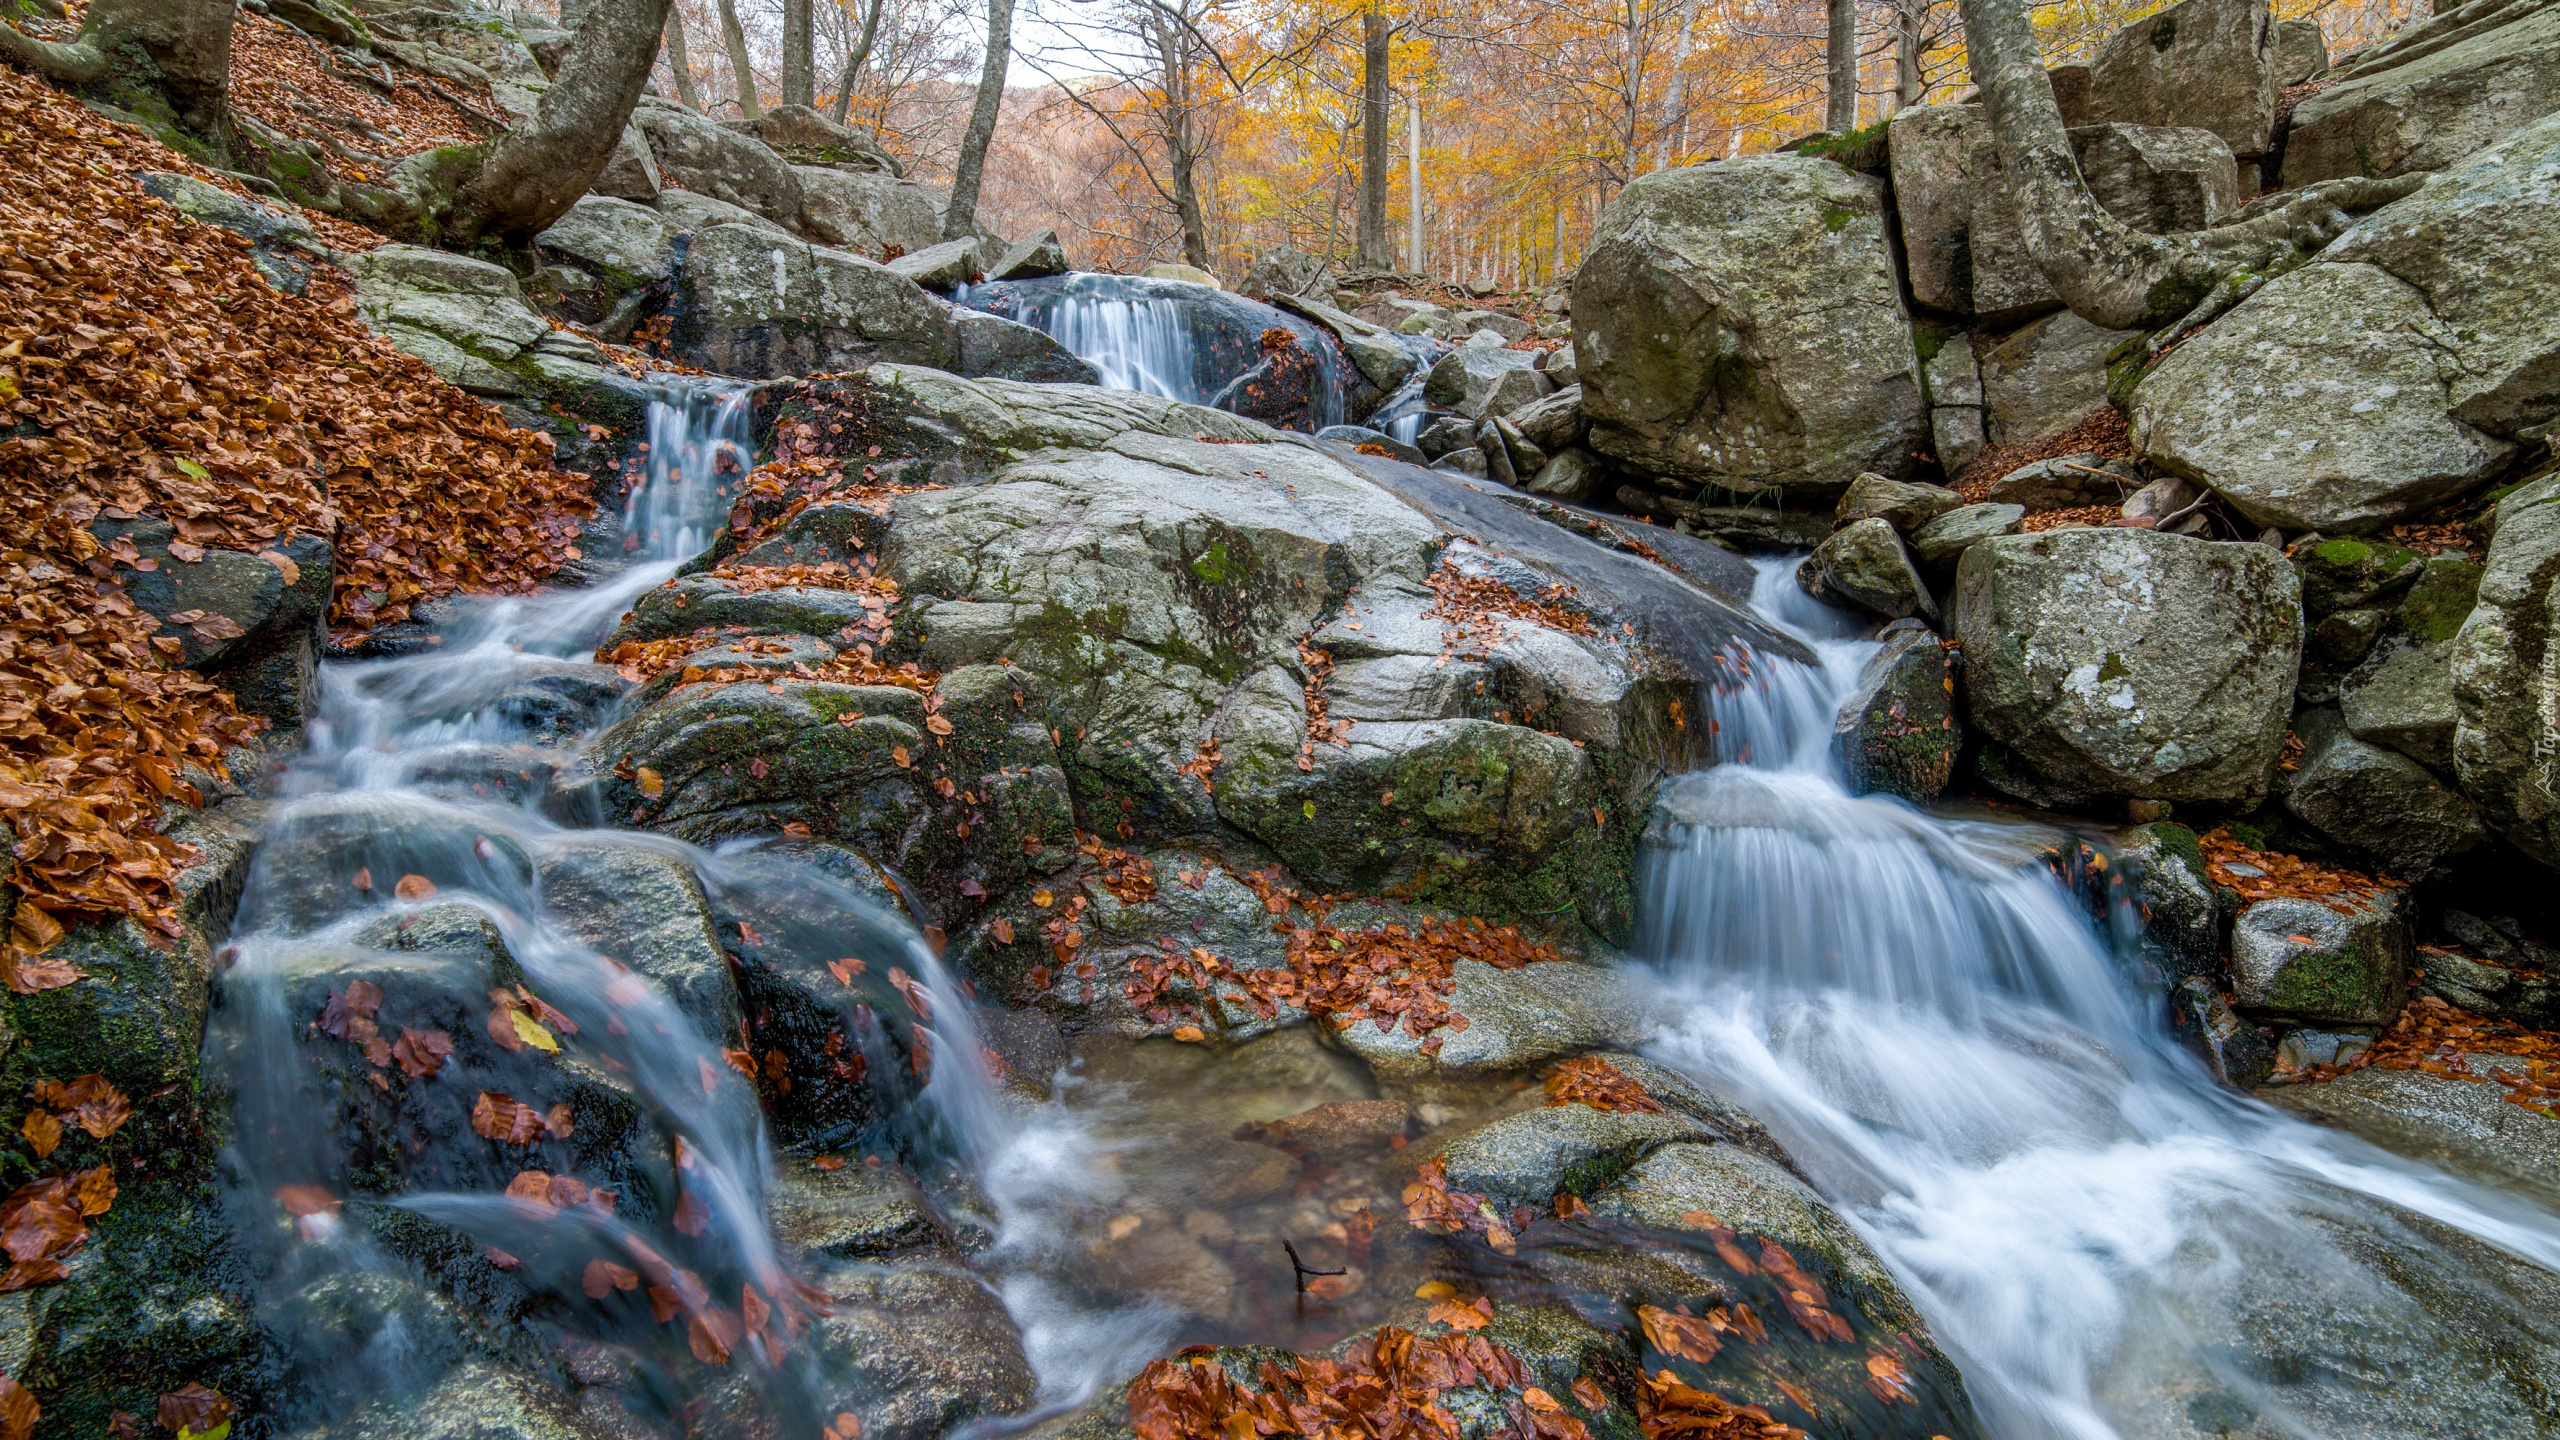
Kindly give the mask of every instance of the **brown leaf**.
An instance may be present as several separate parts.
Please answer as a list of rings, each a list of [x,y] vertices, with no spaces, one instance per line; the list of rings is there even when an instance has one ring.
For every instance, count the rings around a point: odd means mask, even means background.
[[[710,1217],[707,1205],[690,1189],[680,1191],[679,1201],[674,1216],[676,1230],[689,1237],[700,1237],[708,1227]]]
[[[588,1261],[582,1276],[582,1290],[589,1298],[603,1300],[616,1291],[630,1292],[639,1286],[639,1277],[636,1271],[599,1258]]]
[[[0,1376],[0,1440],[30,1440],[35,1424],[41,1417],[41,1408],[30,1393],[12,1377]]]
[[[102,1165],[88,1170],[76,1172],[70,1177],[74,1204],[83,1217],[95,1217],[108,1213],[119,1191],[110,1167]]]
[[[545,1212],[556,1208],[551,1199],[552,1176],[540,1170],[521,1171],[511,1180],[504,1193],[511,1199],[542,1208]]]
[[[735,1313],[723,1309],[705,1309],[688,1317],[688,1344],[695,1358],[707,1364],[728,1364],[733,1348],[744,1335]]]
[[[274,1196],[292,1217],[299,1218],[322,1214],[334,1214],[343,1202],[326,1188],[318,1185],[294,1184],[279,1187]]]
[[[543,1114],[501,1092],[479,1091],[470,1119],[472,1130],[482,1137],[509,1144],[530,1145],[537,1141],[547,1128]]]
[[[57,1147],[64,1133],[63,1127],[53,1114],[41,1108],[31,1108],[24,1121],[23,1130],[39,1159],[47,1158]]]
[[[430,1079],[437,1074],[454,1049],[452,1039],[442,1030],[421,1030],[404,1027],[400,1038],[391,1047],[391,1055],[406,1076],[415,1079]]]
[[[1576,1378],[1568,1387],[1575,1400],[1589,1410],[1597,1411],[1606,1408],[1609,1402],[1606,1393],[1587,1374]]]
[[[190,1432],[201,1435],[215,1428],[233,1413],[234,1406],[227,1398],[199,1383],[190,1383],[174,1393],[160,1395],[158,1400],[157,1421],[160,1426],[183,1434]]]
[[[438,887],[425,876],[410,874],[402,877],[396,884],[394,893],[398,900],[410,903],[418,903],[431,898],[438,892]]]

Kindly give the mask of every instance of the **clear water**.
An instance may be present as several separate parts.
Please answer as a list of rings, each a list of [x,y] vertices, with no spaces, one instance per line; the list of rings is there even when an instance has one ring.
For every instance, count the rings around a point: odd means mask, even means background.
[[[1681,1003],[1654,1054],[1731,1094],[1761,1118],[1886,1257],[1963,1371],[1992,1434],[2015,1437],[2528,1435],[2552,1433],[2560,1417],[2541,1366],[2555,1351],[2547,1297],[2538,1313],[2512,1288],[2549,1277],[2498,1277],[2494,1253],[2560,1268],[2560,1221],[2516,1199],[2413,1166],[2217,1089],[2163,1028],[2086,911],[2035,860],[2033,830],[1931,817],[1893,799],[1847,795],[1828,758],[1831,720],[1872,644],[1796,590],[1789,561],[1761,561],[1756,609],[1814,645],[1821,669],[1768,661],[1711,700],[1725,733],[1748,741],[1753,758],[1678,780],[1662,799],[1661,843],[1649,857],[1643,951]]]

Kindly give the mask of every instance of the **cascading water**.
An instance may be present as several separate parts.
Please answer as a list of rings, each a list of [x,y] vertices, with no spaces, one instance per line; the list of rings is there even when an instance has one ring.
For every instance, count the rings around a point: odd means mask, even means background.
[[[817,1434],[833,1415],[878,1401],[850,1391],[821,1286],[784,1270],[765,1216],[775,1160],[757,1088],[778,1088],[773,1063],[756,1055],[724,973],[688,974],[587,943],[565,890],[597,842],[534,809],[549,764],[609,713],[622,687],[582,661],[626,606],[702,546],[748,460],[742,392],[652,405],[648,464],[626,519],[637,563],[593,589],[489,603],[447,629],[442,644],[410,657],[330,667],[305,754],[287,774],[236,922],[207,1035],[207,1072],[233,1096],[230,1203],[260,1279],[264,1328],[283,1340],[274,1418],[289,1429],[397,1402],[491,1349],[542,1366],[567,1353],[623,1375],[622,1402],[642,1418],[711,1415],[709,1433]],[[967,1002],[911,925],[869,890],[781,847],[738,845],[717,853],[626,831],[605,840],[619,873],[701,886],[751,965],[848,968],[841,1002],[812,1018],[808,1046],[874,1097],[868,1110],[803,1120],[804,1140],[878,1145],[930,1169],[989,1122],[993,1104]],[[764,1378],[735,1392],[685,1394],[663,1378],[688,1357]]]
[[[2548,1285],[2550,1277],[2500,1256],[2560,1269],[2560,1227],[2547,1212],[2289,1120],[2219,1090],[2149,1017],[2150,1005],[2071,896],[2038,863],[2032,828],[1931,818],[1895,800],[1848,795],[1829,760],[1830,722],[1873,644],[1851,638],[1848,619],[1801,596],[1787,562],[1762,561],[1757,609],[1815,646],[1822,668],[1740,657],[1742,677],[1713,696],[1713,714],[1742,759],[1674,783],[1650,836],[1644,949],[1681,1005],[1653,1054],[1724,1091],[1759,1115],[1888,1260],[1961,1368],[1993,1434],[2023,1437],[2549,1435],[2555,1426],[2549,1367],[2560,1337],[2507,1287]]]

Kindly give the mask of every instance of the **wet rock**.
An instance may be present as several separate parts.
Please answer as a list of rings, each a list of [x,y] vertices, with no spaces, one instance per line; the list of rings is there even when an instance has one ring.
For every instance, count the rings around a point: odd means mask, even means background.
[[[1736,1232],[1772,1239],[1817,1273],[1851,1282],[1855,1299],[1876,1320],[1925,1342],[1929,1331],[1879,1258],[1837,1213],[1802,1182],[1772,1161],[1734,1145],[1677,1141],[1655,1148],[1606,1185],[1585,1196],[1595,1213],[1667,1230],[1696,1229],[1688,1217],[1703,1211]]]
[[[1840,607],[1893,620],[1918,615],[1934,623],[1939,619],[1938,607],[1891,522],[1880,517],[1856,521],[1833,533],[1795,570],[1798,584],[1808,595]]]
[[[2162,968],[2163,989],[2172,989],[2193,977],[2217,978],[2222,970],[2223,930],[2222,902],[2210,877],[2200,844],[2192,829],[2169,822],[2156,822],[2127,829],[2116,841],[2114,855],[2135,888],[2141,906],[2146,953]]]
[[[2368,1068],[2325,1083],[2286,1086],[2259,1092],[2262,1099],[2303,1119],[2341,1129],[2396,1153],[2485,1182],[2522,1189],[2547,1205],[2560,1202],[2560,1121],[2507,1101],[2507,1089],[2485,1078],[2496,1071],[2523,1074],[2525,1063],[2511,1055],[2465,1053],[2464,1063],[2481,1080],[2467,1080],[2411,1070]]]
[[[855,591],[793,586],[742,592],[709,575],[683,576],[640,596],[626,620],[603,643],[607,653],[621,644],[671,638],[710,628],[733,634],[729,627],[742,627],[746,634],[816,637],[834,637],[848,627],[861,625],[869,616]],[[716,642],[706,637],[704,651],[716,649]]]
[[[1531,353],[1494,346],[1463,344],[1453,348],[1433,365],[1425,390],[1425,398],[1475,420],[1520,409],[1544,396],[1553,387],[1532,365]]]
[[[2271,141],[2280,87],[2271,60],[2271,14],[2246,0],[2187,0],[2122,28],[2104,42],[2092,60],[2088,113],[2093,123],[2118,122],[2149,126],[2194,126],[2212,131],[2240,158],[2265,154]]]
[[[1422,1053],[1422,1041],[1402,1031],[1380,1032],[1374,1024],[1358,1023],[1331,1032],[1328,1041],[1362,1058],[1385,1085],[1426,1098],[1452,1083],[1474,1077],[1520,1073],[1554,1059],[1606,1047],[1633,1048],[1650,1037],[1653,1024],[1614,969],[1570,962],[1544,962],[1504,971],[1471,959],[1454,965],[1455,992],[1448,998],[1453,1010],[1468,1017],[1470,1026],[1463,1032],[1439,1032],[1443,1042],[1436,1056]]]
[[[2053,794],[2250,803],[2263,794],[2282,736],[2303,639],[2299,581],[2277,552],[2255,544],[2219,544],[2141,530],[2083,528],[1984,540],[1964,552],[1953,600],[1955,634],[1964,642],[1967,713],[1978,733],[2010,750],[2031,776],[2025,786]]]
[[[2108,401],[2106,358],[2119,346],[2141,332],[2108,330],[2066,311],[2035,321],[1989,347],[1980,357],[1989,443],[2002,446],[2027,444],[2064,432]]]
[[[1862,471],[1900,475],[1926,440],[1927,415],[1883,224],[1881,183],[1820,159],[1774,155],[1654,172],[1629,185],[1609,204],[1575,283],[1574,341],[1594,450],[1640,472],[1747,494],[1784,486],[1826,500]]]
[[[1055,229],[1044,229],[1007,247],[995,263],[987,268],[987,278],[992,281],[1002,281],[1037,278],[1068,273],[1072,268]]]
[[[847,251],[813,246],[743,226],[722,223],[695,231],[678,284],[677,322],[672,337],[680,355],[719,373],[753,377],[858,369],[878,361],[947,366],[953,361],[950,329],[940,307],[913,280]]]
[[[2407,49],[2360,64],[2361,55],[2347,56],[2329,87],[2305,100],[2292,114],[2285,147],[2283,183],[2289,189],[2339,177],[2456,169],[2477,152],[2551,112],[2555,85],[2560,85],[2560,16],[2545,7],[2489,7],[2489,13],[2438,11],[2437,26],[2413,25],[2397,37]],[[2448,45],[2425,32],[2449,22],[2469,21],[2472,33]]]
[[[385,905],[399,879],[416,874],[441,890],[463,890],[515,906],[527,897],[533,867],[520,848],[473,811],[419,796],[390,792],[347,792],[276,807],[268,816],[260,863],[240,897],[236,923],[245,934],[273,927],[305,934],[355,910]],[[371,889],[357,889],[359,871]]]
[[[629,1431],[609,1418],[583,1414],[576,1402],[546,1382],[515,1368],[476,1361],[455,1366],[423,1393],[377,1404],[326,1427],[295,1431],[294,1440],[619,1440]]]
[[[1636,515],[1651,516],[1667,513],[1684,523],[1691,534],[1713,537],[1747,554],[1783,553],[1816,548],[1832,531],[1828,512],[1788,511],[1774,508],[1702,505],[1622,484],[1614,494],[1619,504]]]
[[[956,373],[969,378],[995,378],[1042,383],[1100,384],[1100,377],[1095,368],[1049,335],[1026,325],[983,312],[959,308],[951,317],[957,350]]]
[[[948,1225],[913,1181],[887,1168],[849,1159],[835,1169],[821,1169],[807,1157],[787,1156],[779,1160],[767,1202],[774,1238],[798,1250],[839,1260],[869,1259],[922,1251],[949,1251],[956,1243]]]
[[[300,724],[307,702],[317,697],[312,640],[327,602],[335,564],[326,538],[296,534],[281,536],[261,554],[206,548],[190,561],[170,552],[176,533],[166,522],[148,518],[130,521],[99,520],[91,529],[103,543],[128,542],[138,557],[155,563],[150,571],[131,570],[122,577],[124,591],[138,609],[162,620],[164,634],[181,642],[183,663],[194,669],[238,679],[253,712],[285,724]]]
[[[2264,1083],[2272,1073],[2277,1050],[2270,1031],[2248,1023],[2223,997],[2210,979],[2198,975],[2182,982],[2171,995],[2173,1031],[2196,1055],[2219,1084],[2236,1089],[2248,1089]]]
[[[1399,460],[1418,465],[1429,463],[1429,458],[1419,449],[1382,432],[1362,426],[1343,425],[1330,427],[1318,432],[1315,438],[1320,441],[1357,447],[1365,445],[1373,447]]]
[[[1833,753],[1851,793],[1887,793],[1918,803],[1935,799],[1947,785],[1964,738],[1955,716],[1954,661],[1933,632],[1915,623],[1889,632],[1882,648],[1867,662],[1834,724]]]
[[[1271,1122],[1260,1129],[1271,1144],[1320,1161],[1337,1162],[1365,1152],[1385,1150],[1391,1140],[1406,1135],[1411,1119],[1411,1108],[1396,1099],[1333,1101]]]
[[[2128,428],[2144,460],[2209,488],[2254,524],[2331,534],[2364,532],[2407,517],[2485,481],[2509,454],[2509,444],[2454,417],[2455,381],[2466,361],[2432,315],[2424,292],[2378,265],[2331,261],[2280,275],[2158,364],[2132,391]]]
[[[1425,1140],[1411,1158],[1417,1163],[1444,1158],[1451,1189],[1485,1194],[1500,1212],[1521,1206],[1548,1210],[1558,1194],[1591,1197],[1615,1183],[1651,1151],[1666,1145],[1703,1138],[1705,1132],[1685,1115],[1632,1111],[1605,1111],[1577,1103],[1537,1106],[1496,1120],[1446,1140]]]
[[[691,865],[664,848],[599,834],[563,836],[536,854],[535,875],[548,919],[565,931],[648,978],[707,1035],[725,1036],[737,1033],[740,1013],[727,959],[713,925],[709,900]]]
[[[2026,513],[2023,506],[2011,503],[1983,503],[1963,506],[1940,515],[1911,534],[1909,547],[1923,569],[1933,573],[1951,572],[1965,551],[1983,540],[2019,533]]]
[[[2445,928],[2457,941],[2487,959],[2479,960],[2445,951],[2427,953],[2425,990],[2474,1013],[2509,1020],[2532,1029],[2560,1028],[2560,969],[2560,954],[2525,937],[2516,921],[2506,917],[2481,918],[2460,910],[2447,910],[2442,917]]]
[[[803,196],[799,180],[791,165],[761,141],[674,106],[642,105],[633,110],[632,121],[645,135],[664,184],[745,208],[781,225],[794,226],[800,223]]]
[[[2304,712],[2294,726],[2307,745],[2285,799],[2288,810],[2332,839],[2374,857],[2384,872],[2403,879],[2422,879],[2445,858],[2470,850],[2487,838],[2476,809],[2453,787],[2404,755],[2369,743],[2351,732],[2327,706]]]
[[[2397,1018],[2404,999],[2411,948],[2406,891],[2390,890],[2373,897],[2330,896],[2343,911],[2326,902],[2279,897],[2250,904],[2240,912],[2230,940],[2234,1003],[2253,1014],[2301,1022],[2387,1026]]]
[[[1450,451],[1434,462],[1432,469],[1482,479],[1490,477],[1490,460],[1480,447],[1471,447]]]
[[[1877,475],[1859,475],[1835,507],[1835,522],[1844,527],[1869,518],[1886,518],[1897,532],[1912,533],[1941,515],[1966,505],[1964,497],[1945,487],[1892,481]]]

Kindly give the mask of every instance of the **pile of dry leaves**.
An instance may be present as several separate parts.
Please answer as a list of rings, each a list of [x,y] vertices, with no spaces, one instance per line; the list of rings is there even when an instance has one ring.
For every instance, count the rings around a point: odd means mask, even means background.
[[[342,48],[332,47],[279,22],[244,11],[234,20],[229,105],[279,133],[316,144],[328,158],[329,172],[343,180],[383,183],[391,167],[406,156],[443,146],[476,143],[498,130],[495,102],[485,90],[436,79]]]
[[[19,904],[0,976],[22,990],[77,978],[33,958],[79,918],[121,913],[173,938],[172,879],[189,856],[156,834],[165,800],[190,800],[180,769],[207,765],[254,730],[220,691],[171,666],[158,622],[124,598],[121,562],[88,531],[94,520],[152,515],[167,520],[185,544],[261,553],[296,530],[335,536],[340,562],[332,619],[342,638],[406,616],[414,602],[457,589],[525,591],[572,557],[590,482],[550,467],[550,437],[520,430],[363,329],[336,272],[323,270],[306,297],[279,295],[255,274],[237,234],[188,221],[141,190],[137,170],[201,171],[138,130],[114,124],[26,75],[0,70],[0,353],[0,579],[14,603],[0,629],[0,800],[17,832]]]
[[[1992,484],[2030,463],[2080,454],[2093,454],[2103,459],[2135,459],[2125,416],[2112,405],[2101,405],[2061,432],[2034,442],[2007,446],[1991,446],[1978,453],[1952,485],[1967,501],[1981,502]],[[2114,507],[2105,507],[2108,519],[2118,514]]]
[[[1598,1056],[1586,1056],[1560,1062],[1546,1076],[1543,1088],[1548,1106],[1580,1103],[1602,1111],[1662,1113],[1664,1107],[1641,1085]]]
[[[1338,1360],[1296,1355],[1286,1367],[1268,1360],[1259,1368],[1260,1391],[1234,1381],[1209,1347],[1192,1347],[1176,1359],[1151,1362],[1129,1389],[1130,1424],[1140,1440],[1249,1440],[1258,1436],[1297,1436],[1312,1440],[1459,1440],[1459,1422],[1439,1402],[1449,1391],[1483,1386],[1494,1394],[1520,1440],[1590,1440],[1586,1426],[1532,1380],[1526,1365],[1513,1353],[1477,1334],[1460,1332],[1427,1338],[1390,1325],[1359,1339]]]
[[[67,1270],[62,1258],[81,1248],[88,1236],[86,1221],[109,1212],[118,1190],[109,1166],[103,1164],[86,1170],[42,1178],[21,1186],[0,1203],[0,1239],[10,1263],[0,1278],[0,1291],[12,1291],[65,1278]],[[88,1074],[69,1082],[40,1081],[31,1088],[31,1105],[22,1130],[40,1160],[51,1156],[64,1138],[66,1123],[102,1141],[122,1127],[131,1116],[128,1099],[100,1074]]]
[[[2507,1101],[2560,1120],[2560,1034],[2540,1032],[2474,1014],[2434,996],[2413,997],[2391,1029],[2342,1065],[2318,1065],[2295,1076],[2295,1083],[2319,1083],[2365,1068],[2414,1070],[2451,1079],[2495,1083],[2507,1089]],[[2489,1064],[2485,1075],[2465,1058],[2469,1055],[2512,1056],[2522,1062],[2518,1069]]]
[[[1505,639],[1512,623],[1527,623],[1586,637],[1598,634],[1596,626],[1587,614],[1567,606],[1576,593],[1570,585],[1554,584],[1532,598],[1491,577],[1463,574],[1445,557],[1426,579],[1437,598],[1424,612],[1443,621],[1441,664],[1451,658],[1480,659]]]
[[[2252,849],[2233,837],[2228,827],[2220,827],[2199,837],[2211,882],[2237,890],[2250,903],[2279,897],[2317,900],[2342,913],[2355,913],[2348,901],[2376,896],[2393,887],[2364,873],[2290,855]]]

